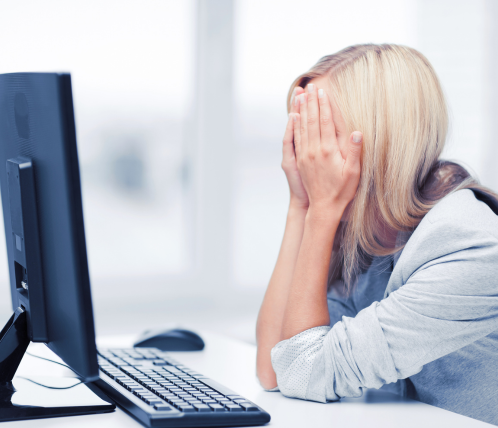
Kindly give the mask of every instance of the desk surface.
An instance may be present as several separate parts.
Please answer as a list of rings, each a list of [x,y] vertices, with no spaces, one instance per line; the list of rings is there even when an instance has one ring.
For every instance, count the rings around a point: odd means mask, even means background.
[[[322,404],[287,398],[276,392],[265,392],[260,386],[255,375],[256,347],[251,345],[209,332],[203,332],[202,336],[207,344],[205,350],[200,352],[182,352],[172,353],[175,358],[184,364],[212,378],[255,402],[271,414],[272,420],[268,426],[281,428],[304,427],[380,427],[384,428],[395,427],[421,427],[426,428],[448,426],[455,428],[493,427],[488,424],[428,405],[410,400],[391,399],[391,395],[372,391],[359,399],[346,399],[334,403]],[[67,427],[69,422],[72,428],[85,427],[130,427],[138,428],[142,426],[119,408],[115,412],[107,414],[4,423],[1,428],[14,427],[34,427],[38,428],[53,427]],[[37,359],[26,355],[17,373],[24,375],[40,375],[41,370],[46,375],[70,375],[69,370],[55,364]],[[102,347],[130,347],[134,337],[128,336],[100,337],[97,344]],[[39,355],[50,356],[51,351],[43,345],[31,344],[30,351]]]

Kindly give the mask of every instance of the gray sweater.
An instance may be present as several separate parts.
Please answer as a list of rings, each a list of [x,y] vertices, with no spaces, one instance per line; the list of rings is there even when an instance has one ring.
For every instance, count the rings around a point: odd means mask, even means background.
[[[361,275],[354,293],[349,296],[343,295],[340,287],[334,287],[329,294],[330,325],[310,329],[277,344],[271,352],[272,364],[277,376],[278,389],[286,396],[322,402],[361,396],[363,388],[388,388],[397,393],[480,420],[498,425],[498,218],[486,204],[476,199],[472,190],[460,190],[444,198],[424,218],[408,240],[402,252],[393,258],[376,258],[365,274]]]

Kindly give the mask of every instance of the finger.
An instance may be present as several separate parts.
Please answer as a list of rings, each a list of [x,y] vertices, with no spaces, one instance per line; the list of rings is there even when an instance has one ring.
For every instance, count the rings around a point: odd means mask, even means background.
[[[311,83],[307,85],[307,117],[308,139],[308,146],[311,148],[317,148],[320,143],[320,133],[319,114],[319,110],[317,94],[316,85]]]
[[[291,114],[293,122],[294,138],[294,145],[296,157],[298,158],[301,156],[302,152],[301,137],[301,133],[300,128],[301,118],[299,113],[293,113]]]
[[[361,169],[361,165],[360,164],[362,148],[363,136],[361,132],[356,131],[351,134],[349,141],[345,166],[348,171],[355,173],[355,172],[359,173]]]
[[[300,150],[307,150],[308,146],[308,133],[307,122],[308,118],[307,105],[307,93],[303,93],[298,96],[299,101],[299,105],[300,125],[298,129],[300,136]]]
[[[294,135],[294,122],[291,114],[289,114],[289,117],[285,131],[283,141],[283,160],[285,161],[294,158],[294,147],[293,143]]]
[[[336,134],[342,134],[346,135],[347,133],[347,127],[339,108],[337,104],[335,99],[332,97],[330,100],[330,102],[332,110],[332,115],[335,125],[336,130]]]
[[[348,149],[349,135],[346,125],[340,110],[337,104],[335,99],[332,97],[329,99],[332,111],[332,118],[335,129],[335,134],[337,142],[343,158],[346,158]]]
[[[335,127],[333,118],[333,114],[330,101],[327,94],[323,89],[318,89],[318,97],[320,112],[320,125],[321,145],[328,145],[330,144],[335,145],[337,144]]]
[[[298,86],[294,88],[293,94],[291,98],[290,107],[290,112],[293,113],[297,113],[299,112],[298,108],[299,102],[298,98],[296,99],[300,94],[304,92],[303,88]]]

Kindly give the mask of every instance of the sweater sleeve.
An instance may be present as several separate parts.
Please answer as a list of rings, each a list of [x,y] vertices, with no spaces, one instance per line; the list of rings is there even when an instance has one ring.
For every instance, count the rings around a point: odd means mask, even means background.
[[[277,344],[272,351],[272,361],[280,391],[287,396],[322,402],[348,397],[360,397],[363,388],[379,388],[385,384],[409,377],[421,371],[424,365],[486,336],[498,328],[498,247],[496,238],[483,231],[474,231],[466,239],[454,240],[451,249],[435,257],[429,257],[412,272],[402,286],[390,293],[388,297],[372,304],[358,313],[354,318],[345,316],[331,328],[327,326],[310,329]]]

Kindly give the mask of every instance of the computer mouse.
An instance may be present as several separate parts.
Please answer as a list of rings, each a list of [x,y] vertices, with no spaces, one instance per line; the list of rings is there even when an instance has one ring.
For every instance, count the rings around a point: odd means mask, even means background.
[[[195,351],[202,350],[205,346],[204,342],[199,335],[191,331],[184,329],[168,329],[170,330],[158,331],[146,331],[143,335],[134,345],[134,347],[154,347],[164,351]]]

